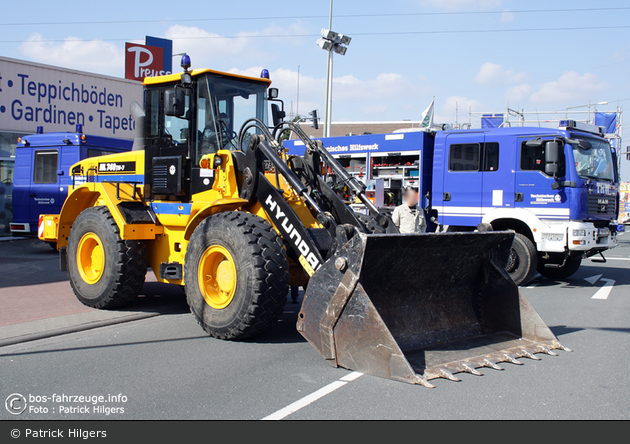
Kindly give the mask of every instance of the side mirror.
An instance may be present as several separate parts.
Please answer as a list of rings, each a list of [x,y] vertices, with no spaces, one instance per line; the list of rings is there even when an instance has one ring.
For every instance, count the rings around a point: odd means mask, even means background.
[[[583,139],[581,139],[578,145],[580,149],[585,150],[589,150],[592,148],[592,144],[588,141]]]
[[[185,114],[185,93],[184,89],[175,87],[175,88],[164,91],[164,112],[166,116],[183,117]]]
[[[311,117],[312,122],[311,126],[315,129],[319,129],[319,122],[318,111],[316,110],[314,110],[309,113],[309,114]]]
[[[286,113],[280,109],[279,105],[275,104],[271,104],[272,119],[274,127],[280,124],[285,117],[286,117]]]
[[[535,138],[537,139],[531,139],[526,141],[525,144],[528,147],[534,148],[538,148],[542,146],[543,145],[543,141],[539,138]]]
[[[559,165],[558,165],[560,154],[560,144],[556,141],[547,142],[545,152],[545,163],[546,161],[545,170],[546,173],[555,177],[558,175],[559,169]]]

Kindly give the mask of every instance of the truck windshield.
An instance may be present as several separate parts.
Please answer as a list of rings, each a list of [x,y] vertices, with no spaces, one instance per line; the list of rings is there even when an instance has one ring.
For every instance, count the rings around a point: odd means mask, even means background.
[[[197,113],[197,146],[198,160],[204,154],[213,153],[220,149],[238,150],[247,146],[248,138],[243,141],[244,147],[237,147],[238,133],[246,120],[255,117],[266,123],[266,84],[258,83],[207,74],[198,82]]]
[[[591,149],[584,150],[575,145],[573,147],[573,152],[577,173],[580,178],[585,179],[601,180],[614,182],[614,172],[611,148],[608,142],[594,139],[585,139],[592,145]]]

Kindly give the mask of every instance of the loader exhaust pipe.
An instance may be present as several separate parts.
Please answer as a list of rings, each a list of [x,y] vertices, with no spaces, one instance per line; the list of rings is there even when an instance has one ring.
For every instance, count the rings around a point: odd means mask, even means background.
[[[395,380],[432,387],[430,380],[437,378],[459,380],[453,375],[462,372],[480,375],[478,368],[487,367],[498,369],[501,362],[520,364],[519,358],[539,359],[537,353],[555,354],[554,349],[566,350],[536,312],[504,269],[510,250],[514,234],[510,232],[487,232],[482,233],[401,234],[369,235],[358,233],[311,277],[298,318],[297,329],[323,356],[331,365]]]
[[[145,128],[145,119],[146,115],[144,110],[140,104],[136,101],[132,101],[130,105],[130,113],[132,117],[136,122],[136,132],[132,148],[132,151],[144,150],[144,146],[145,136],[144,132]]]

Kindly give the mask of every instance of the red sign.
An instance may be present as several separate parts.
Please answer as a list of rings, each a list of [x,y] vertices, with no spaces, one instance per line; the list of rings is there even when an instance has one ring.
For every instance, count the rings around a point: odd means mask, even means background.
[[[170,74],[164,70],[164,63],[163,48],[159,47],[130,43],[125,43],[125,79],[143,81],[145,77],[151,77]]]

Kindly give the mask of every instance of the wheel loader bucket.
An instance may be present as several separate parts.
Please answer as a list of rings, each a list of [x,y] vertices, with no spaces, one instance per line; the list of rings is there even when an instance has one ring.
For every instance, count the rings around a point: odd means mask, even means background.
[[[437,378],[458,379],[453,375],[463,371],[480,376],[477,368],[486,367],[501,369],[497,364],[503,362],[521,364],[518,358],[540,359],[535,354],[542,353],[554,355],[553,349],[564,349],[504,269],[514,236],[511,232],[477,233],[356,235],[311,277],[297,321],[297,329],[323,356],[330,364],[372,375],[432,387],[428,381]]]

